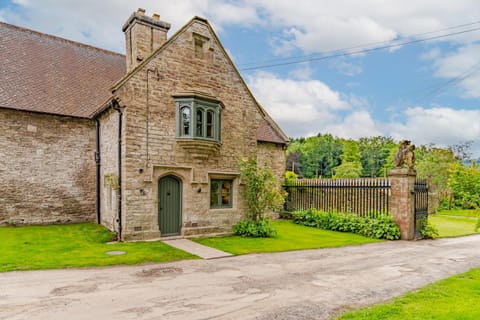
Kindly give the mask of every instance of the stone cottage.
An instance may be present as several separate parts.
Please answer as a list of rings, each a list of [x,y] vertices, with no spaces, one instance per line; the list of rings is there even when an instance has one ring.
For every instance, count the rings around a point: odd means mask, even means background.
[[[196,16],[172,36],[166,37],[170,26],[155,13],[151,18],[141,8],[129,17],[123,27],[126,41],[126,56],[0,22],[0,196],[0,224],[41,224],[95,221],[118,233],[122,239],[147,239],[161,236],[211,234],[229,231],[232,224],[242,218],[246,211],[243,193],[245,187],[239,176],[239,160],[254,157],[260,165],[269,165],[280,179],[284,170],[287,137],[255,99],[229,57],[207,20]]]

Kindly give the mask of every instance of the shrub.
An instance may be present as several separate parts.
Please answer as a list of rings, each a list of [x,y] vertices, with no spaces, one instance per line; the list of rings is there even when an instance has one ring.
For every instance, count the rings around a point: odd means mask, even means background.
[[[276,235],[275,229],[270,225],[269,220],[264,215],[267,210],[277,210],[281,209],[284,199],[284,195],[281,190],[279,184],[270,168],[258,166],[255,160],[250,160],[240,162],[241,172],[241,177],[246,186],[245,195],[248,208],[248,215],[247,219],[238,223],[233,227],[233,231],[238,235],[252,237],[270,237]]]
[[[480,169],[476,167],[474,162],[469,168],[461,164],[458,164],[452,167],[450,171],[450,176],[448,182],[453,194],[455,207],[466,209],[472,209],[480,207]]]
[[[268,218],[261,218],[257,221],[251,220],[247,220],[241,221],[234,225],[233,227],[234,233],[243,237],[272,237],[276,235],[276,230],[271,226]]]
[[[420,233],[424,239],[432,239],[438,237],[439,235],[438,229],[428,222],[426,222],[421,224]]]
[[[356,233],[370,238],[394,240],[400,239],[400,231],[393,218],[388,215],[381,215],[377,217],[363,217],[351,214],[338,213],[334,212],[327,212],[314,209],[307,209],[309,210],[297,211],[292,214],[293,221],[298,224],[302,224],[306,226],[315,227],[323,229],[335,231]]]

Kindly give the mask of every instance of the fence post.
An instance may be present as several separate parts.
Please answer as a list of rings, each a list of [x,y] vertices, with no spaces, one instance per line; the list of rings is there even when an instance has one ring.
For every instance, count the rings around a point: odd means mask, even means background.
[[[389,173],[389,177],[391,185],[390,208],[391,213],[397,225],[399,226],[402,240],[413,240],[415,236],[415,230],[414,223],[415,225],[414,198],[414,186],[416,178],[416,171],[413,169],[400,168],[402,169],[392,169]]]

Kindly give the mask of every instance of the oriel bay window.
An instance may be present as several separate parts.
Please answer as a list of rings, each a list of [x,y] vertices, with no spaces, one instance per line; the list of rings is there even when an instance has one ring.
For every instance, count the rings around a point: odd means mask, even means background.
[[[177,117],[177,138],[196,139],[209,140],[219,142],[221,141],[221,134],[220,130],[221,126],[221,107],[220,102],[194,97],[176,97]]]

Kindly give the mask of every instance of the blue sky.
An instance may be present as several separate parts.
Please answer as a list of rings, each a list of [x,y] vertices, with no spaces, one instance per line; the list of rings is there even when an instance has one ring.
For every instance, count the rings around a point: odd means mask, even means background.
[[[432,143],[443,146],[474,140],[474,157],[480,157],[480,2],[476,0],[383,0],[337,0],[333,1],[313,0],[180,0],[172,1],[124,0],[0,0],[0,20],[6,22],[119,52],[124,52],[124,41],[121,27],[129,15],[139,7],[145,8],[148,14],[159,13],[162,20],[172,23],[171,35],[195,15],[207,17],[260,103],[291,137],[306,136],[321,132],[349,138],[379,135],[385,135],[400,139],[407,138],[417,145]],[[412,41],[419,42],[368,52],[362,51],[382,46],[388,46]],[[270,64],[280,64],[292,61],[299,63],[273,67],[265,67]],[[426,41],[417,41],[431,37],[439,38]]]

